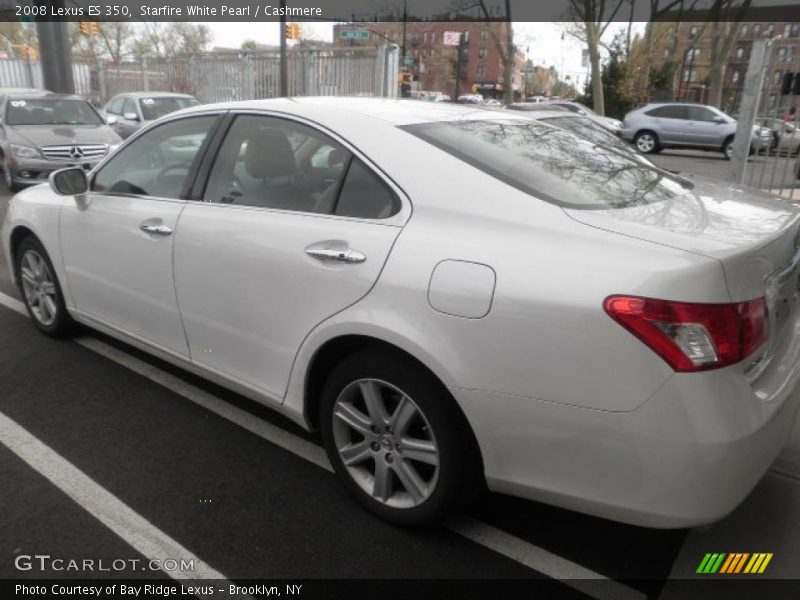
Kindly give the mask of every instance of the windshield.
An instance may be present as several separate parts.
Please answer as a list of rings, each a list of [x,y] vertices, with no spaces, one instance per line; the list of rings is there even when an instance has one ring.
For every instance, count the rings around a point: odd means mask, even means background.
[[[685,187],[669,174],[643,163],[630,154],[611,150],[580,138],[571,133],[536,121],[476,120],[414,124],[401,128],[511,186],[554,204],[576,208],[608,209],[650,204],[674,198],[687,192]]]
[[[192,97],[156,97],[152,98],[141,98],[140,103],[143,118],[146,120],[154,120],[181,109],[199,105],[201,103]]]
[[[102,125],[103,121],[89,103],[83,100],[77,99],[31,98],[27,99],[13,99],[9,100],[6,113],[6,123],[11,126],[18,125]]]

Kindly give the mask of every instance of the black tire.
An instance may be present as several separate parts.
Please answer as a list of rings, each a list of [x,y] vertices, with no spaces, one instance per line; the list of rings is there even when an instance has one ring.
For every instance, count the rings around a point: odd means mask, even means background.
[[[52,337],[63,337],[70,334],[73,330],[75,325],[66,308],[63,293],[54,268],[48,254],[38,239],[33,236],[28,236],[21,241],[15,252],[15,266],[19,288],[29,315],[35,326],[44,333]],[[22,276],[23,270],[22,266],[25,255],[31,251],[42,258],[48,270],[53,284],[54,292],[55,313],[51,323],[48,318],[45,323],[35,309],[31,304],[32,301],[26,291]]]
[[[634,140],[634,145],[639,152],[646,154],[657,153],[661,151],[660,141],[656,133],[648,130],[642,130],[635,135]]]
[[[9,193],[16,193],[21,189],[19,185],[13,182],[13,178],[11,174],[11,170],[5,165],[3,168],[3,177],[4,183]]]
[[[428,526],[437,524],[453,512],[457,506],[470,502],[485,486],[476,442],[465,418],[449,395],[431,375],[407,357],[397,353],[371,350],[358,352],[342,360],[331,372],[323,388],[320,405],[320,427],[327,454],[340,480],[351,495],[370,512],[393,524],[404,526]],[[345,465],[337,447],[335,428],[351,430],[340,423],[333,412],[338,400],[365,380],[372,380],[380,385],[388,384],[407,396],[419,410],[428,432],[438,450],[438,467],[430,467],[402,456],[402,447],[399,447],[391,464],[392,442],[385,447],[373,440],[370,457],[350,469]],[[421,502],[412,506],[398,507],[389,504],[396,497],[403,498],[405,493],[399,474],[401,464],[407,465],[410,460],[417,470],[438,468],[434,483],[425,488],[429,491]],[[369,470],[376,472],[379,460],[386,460],[392,497],[381,500],[374,497],[362,485],[369,487]],[[351,469],[363,470],[366,475],[358,482]],[[383,388],[383,397],[391,396],[393,390]],[[373,494],[378,484],[374,475],[371,483]],[[390,397],[384,404],[389,412]],[[381,433],[380,439],[385,438],[387,433]],[[392,435],[390,426],[386,431]],[[363,443],[371,441],[364,437]]]

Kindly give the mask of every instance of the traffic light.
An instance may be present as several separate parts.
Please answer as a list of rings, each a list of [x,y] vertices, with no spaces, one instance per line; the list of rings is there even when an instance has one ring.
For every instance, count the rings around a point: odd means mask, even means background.
[[[79,24],[80,30],[83,35],[92,36],[99,35],[100,31],[99,25],[97,22],[89,21],[81,21]]]
[[[293,40],[297,40],[301,39],[301,29],[299,23],[288,23],[285,28],[286,39]]]
[[[780,92],[781,95],[787,95],[791,93],[794,76],[794,73],[790,72],[783,73]]]

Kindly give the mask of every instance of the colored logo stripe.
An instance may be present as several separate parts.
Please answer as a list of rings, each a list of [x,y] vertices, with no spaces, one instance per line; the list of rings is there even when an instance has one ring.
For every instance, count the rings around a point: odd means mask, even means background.
[[[702,574],[737,574],[741,573],[750,574],[757,574],[764,573],[767,566],[772,559],[773,553],[756,553],[752,554],[748,553],[706,553],[696,572]]]

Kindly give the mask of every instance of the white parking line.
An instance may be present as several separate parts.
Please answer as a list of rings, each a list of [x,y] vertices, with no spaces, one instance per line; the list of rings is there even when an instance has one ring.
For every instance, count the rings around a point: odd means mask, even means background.
[[[445,524],[449,529],[474,542],[549,577],[559,580],[566,585],[600,600],[646,600],[645,594],[593,571],[483,522],[461,515]],[[230,421],[272,443],[328,471],[333,472],[324,450],[315,444],[276,426],[209,393],[151,364],[141,360],[95,338],[87,336],[74,340],[80,345],[140,375]],[[0,292],[0,304],[27,315],[22,303]]]
[[[154,559],[163,562],[169,558],[178,562],[174,571],[161,570],[174,579],[204,579],[227,580],[224,576],[144,518],[10,418],[0,412],[0,442],[31,467],[52,483],[90,514],[150,561]],[[182,561],[192,561],[193,568],[182,569]],[[223,581],[224,588],[229,589],[229,582]]]

